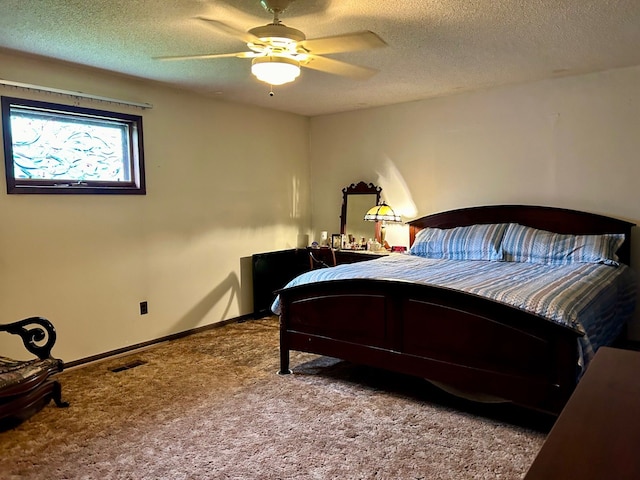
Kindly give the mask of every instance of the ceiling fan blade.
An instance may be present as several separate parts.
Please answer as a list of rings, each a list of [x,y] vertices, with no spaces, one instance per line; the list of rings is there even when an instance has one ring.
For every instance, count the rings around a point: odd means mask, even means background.
[[[159,60],[165,61],[180,60],[209,59],[218,58],[228,58],[232,57],[241,58],[253,58],[261,55],[254,52],[237,52],[233,53],[211,54],[186,55],[178,56],[166,56],[154,57],[154,59]]]
[[[363,31],[346,34],[306,40],[298,43],[298,45],[315,55],[324,54],[373,49],[383,47],[388,45],[378,35],[370,31]]]
[[[207,24],[216,29],[220,31],[235,37],[241,40],[246,43],[262,43],[259,38],[252,34],[248,32],[243,31],[219,21],[214,19],[209,18],[202,16],[196,16],[197,19],[207,22]]]
[[[307,62],[300,64],[304,67],[332,74],[348,77],[359,80],[365,80],[371,77],[377,73],[377,70],[371,68],[359,66],[337,60],[310,54]]]

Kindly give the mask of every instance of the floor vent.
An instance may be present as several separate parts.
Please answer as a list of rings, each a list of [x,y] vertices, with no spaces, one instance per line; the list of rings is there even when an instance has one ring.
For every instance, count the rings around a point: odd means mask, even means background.
[[[140,360],[136,360],[117,367],[112,368],[111,371],[116,373],[137,367],[143,365],[147,363],[148,362]]]

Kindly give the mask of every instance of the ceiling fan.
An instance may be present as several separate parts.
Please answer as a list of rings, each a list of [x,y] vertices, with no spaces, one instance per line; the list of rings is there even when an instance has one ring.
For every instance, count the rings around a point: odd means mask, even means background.
[[[251,71],[260,80],[271,85],[281,85],[293,81],[299,76],[301,67],[361,80],[369,78],[377,72],[375,69],[351,64],[322,56],[326,54],[372,49],[386,46],[385,42],[377,35],[369,30],[313,39],[307,39],[302,31],[286,26],[278,18],[294,0],[261,0],[260,4],[264,9],[273,14],[273,21],[269,24],[253,28],[245,32],[214,19],[201,16],[196,17],[217,30],[235,37],[246,43],[249,50],[244,52],[154,57],[160,60],[182,60],[227,58],[231,57],[252,59]]]

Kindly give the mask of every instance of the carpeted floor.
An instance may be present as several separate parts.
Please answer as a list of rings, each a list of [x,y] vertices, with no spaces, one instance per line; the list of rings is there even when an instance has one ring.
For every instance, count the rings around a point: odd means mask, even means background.
[[[550,425],[550,419],[503,405],[476,405],[447,396],[425,381],[307,354],[291,353],[295,375],[276,376],[278,365],[278,326],[275,317],[216,328],[126,356],[70,370],[60,375],[64,399],[72,404],[67,410],[50,405],[16,428],[0,434],[0,478],[7,479],[348,479],[521,479],[539,450]],[[143,364],[117,372],[111,370],[134,362]]]

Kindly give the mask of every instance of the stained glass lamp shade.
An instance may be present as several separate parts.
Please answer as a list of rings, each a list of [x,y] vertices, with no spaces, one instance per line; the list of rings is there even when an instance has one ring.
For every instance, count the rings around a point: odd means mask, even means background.
[[[401,222],[400,216],[396,214],[392,208],[383,201],[380,205],[377,205],[368,210],[364,217],[364,221],[368,221],[395,222],[393,223]]]
[[[401,222],[400,215],[397,215],[392,208],[383,201],[381,204],[375,206],[368,210],[364,217],[364,221],[371,221],[376,222],[376,238],[386,249],[387,247],[385,240],[385,223],[397,223]]]

